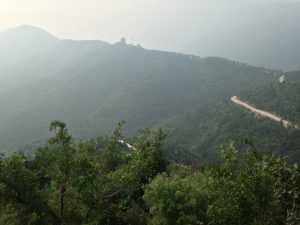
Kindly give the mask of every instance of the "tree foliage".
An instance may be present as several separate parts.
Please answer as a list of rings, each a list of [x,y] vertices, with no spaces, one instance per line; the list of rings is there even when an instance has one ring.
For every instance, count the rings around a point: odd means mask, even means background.
[[[119,142],[124,139],[121,131],[123,123],[119,123],[112,136],[84,141],[77,141],[72,138],[63,122],[53,121],[50,126],[50,131],[54,132],[47,145],[38,148],[33,158],[28,158],[21,154],[15,154],[9,157],[0,156],[0,225],[41,225],[103,225],[137,225],[141,224],[158,225],[192,225],[200,224],[215,225],[228,224],[259,225],[264,224],[293,225],[299,223],[300,203],[300,174],[297,164],[290,164],[285,157],[270,155],[260,155],[252,151],[253,145],[248,145],[246,152],[241,153],[233,143],[224,146],[220,153],[221,163],[215,165],[194,163],[190,165],[179,164],[164,160],[162,155],[164,132],[160,129],[153,131],[146,129],[141,130],[131,150],[128,146]]]
[[[240,154],[232,142],[223,148],[220,155],[222,163],[217,166],[209,166],[199,170],[194,170],[195,167],[178,165],[170,171],[158,176],[148,185],[144,196],[145,200],[149,206],[151,215],[150,224],[162,224],[167,225],[176,224],[180,225],[187,224],[207,224],[211,225],[236,224],[250,225],[257,224],[299,224],[300,203],[299,194],[300,189],[299,170],[298,166],[289,164],[285,158],[278,156],[257,156],[254,152],[250,151]]]

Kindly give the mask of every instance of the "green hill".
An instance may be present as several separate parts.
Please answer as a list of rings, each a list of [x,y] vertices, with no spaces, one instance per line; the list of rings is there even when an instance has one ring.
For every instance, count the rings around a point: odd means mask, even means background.
[[[176,53],[150,50],[124,43],[109,44],[101,41],[83,41],[59,40],[56,45],[24,60],[11,67],[0,68],[3,78],[1,83],[0,102],[0,135],[1,151],[12,152],[20,149],[20,147],[38,141],[43,141],[48,135],[47,128],[49,121],[56,119],[64,121],[68,124],[75,138],[90,138],[110,133],[118,122],[122,120],[128,121],[123,131],[130,136],[135,135],[140,128],[161,126],[167,129],[169,136],[168,141],[175,145],[182,146],[182,152],[177,153],[171,149],[167,150],[168,157],[179,159],[189,159],[196,156],[197,159],[213,158],[214,149],[232,137],[251,136],[262,145],[270,141],[272,137],[266,138],[260,134],[266,132],[270,137],[273,132],[284,137],[286,144],[280,143],[275,150],[283,147],[285,151],[289,145],[293,147],[293,131],[290,135],[285,129],[269,121],[258,122],[246,112],[231,105],[228,100],[231,96],[260,87],[271,84],[279,79],[278,71],[270,70],[239,63],[220,58],[204,58]],[[244,132],[238,130],[243,124],[252,126],[243,128]],[[219,103],[224,98],[225,102]],[[262,140],[257,139],[262,136]],[[253,132],[248,133],[249,129]]]
[[[275,81],[271,83],[265,87],[261,88],[252,89],[245,93],[243,96],[244,99],[253,103],[258,107],[268,111],[276,113],[285,117],[285,119],[290,120],[290,121],[300,125],[300,100],[299,102],[300,96],[300,71],[296,71],[294,72],[286,73],[284,82],[282,83]]]
[[[232,140],[240,144],[243,143],[245,138],[252,141],[257,149],[262,149],[266,152],[271,153],[277,153],[289,155],[291,160],[299,162],[300,156],[300,129],[289,128],[285,128],[279,123],[266,118],[259,117],[248,110],[234,104],[227,97],[219,102],[210,105],[205,109],[196,109],[193,111],[188,111],[169,120],[166,124],[167,130],[169,130],[169,144],[174,147],[179,145],[175,154],[174,158],[199,159],[204,160],[208,159],[212,160],[216,158],[216,154],[219,146]],[[286,79],[284,83],[279,83],[278,80],[259,88],[250,89],[239,93],[239,97],[243,100],[260,109],[271,112],[284,118],[299,126],[300,105],[299,104],[300,93],[299,72],[286,73]]]

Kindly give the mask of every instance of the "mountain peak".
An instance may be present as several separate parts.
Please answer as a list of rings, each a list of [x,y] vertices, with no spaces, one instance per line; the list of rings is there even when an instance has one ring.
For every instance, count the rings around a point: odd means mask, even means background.
[[[29,25],[22,25],[17,27],[8,29],[0,32],[0,62],[1,66],[7,66],[24,59],[29,58],[42,52],[52,48],[59,42],[59,39],[46,31],[36,27]]]
[[[59,40],[58,38],[46,31],[42,29],[35,26],[24,24],[19,26],[5,30],[2,32],[0,32],[0,35],[14,35],[12,36],[19,35],[24,35],[32,37],[47,37],[48,39]]]

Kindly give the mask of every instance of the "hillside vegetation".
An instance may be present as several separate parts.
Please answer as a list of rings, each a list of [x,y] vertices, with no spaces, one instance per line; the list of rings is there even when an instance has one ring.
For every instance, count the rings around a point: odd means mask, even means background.
[[[300,223],[300,173],[298,164],[300,157],[300,130],[292,127],[285,128],[281,123],[261,117],[230,101],[231,96],[238,96],[250,104],[279,115],[295,123],[299,123],[299,72],[286,73],[284,82],[278,82],[282,72],[248,65],[220,58],[204,58],[176,53],[148,50],[140,46],[129,45],[123,40],[115,44],[98,41],[59,40],[46,32],[36,28],[23,26],[0,34],[0,132],[0,225],[101,225],[225,225],[294,225]],[[1,57],[2,50],[7,51],[12,58],[16,57],[19,61],[4,61]],[[8,37],[9,45],[2,44]],[[42,49],[38,44],[45,42]]]
[[[300,100],[299,102],[300,96],[300,71],[296,71],[294,72],[290,72],[285,75],[285,81],[282,83],[277,82],[273,82],[262,88],[258,88],[252,89],[242,95],[244,99],[263,109],[271,112],[275,112],[280,115],[282,115],[287,119],[296,124],[300,124]]]
[[[240,144],[246,139],[252,140],[260,151],[288,154],[293,161],[299,161],[299,130],[287,129],[264,118],[259,118],[247,111],[232,104],[229,100],[235,94],[265,110],[269,110],[295,122],[299,121],[299,76],[297,72],[286,74],[286,82],[281,85],[278,81],[281,72],[252,66],[219,58],[201,58],[194,56],[168,52],[149,50],[122,42],[111,44],[100,41],[78,41],[53,39],[52,35],[36,28],[21,28],[9,31],[9,36],[17,35],[10,41],[21,42],[23,36],[28,35],[39,43],[45,40],[52,40],[43,51],[32,49],[32,54],[12,66],[0,67],[1,76],[0,89],[0,152],[31,151],[32,147],[45,141],[48,136],[47,125],[49,121],[57,119],[67,121],[76,139],[85,139],[108,134],[119,121],[127,120],[124,133],[132,137],[137,134],[137,130],[143,127],[163,127],[169,135],[166,141],[170,147],[164,150],[165,157],[176,161],[205,160],[216,161],[218,148],[223,144],[233,140]]]
[[[185,112],[172,118],[166,122],[166,127],[169,132],[167,141],[172,145],[177,146],[174,158],[189,159],[189,158],[207,160],[214,160],[219,147],[223,144],[233,140],[237,143],[244,143],[246,140],[255,143],[256,148],[270,153],[275,152],[288,155],[295,161],[299,162],[300,156],[300,129],[295,129],[292,127],[286,128],[279,123],[264,117],[260,117],[246,109],[231,102],[228,97],[216,103],[210,104],[204,109],[200,108]],[[297,125],[299,124],[300,106],[300,93],[299,72],[292,72],[286,74],[285,82],[281,84],[278,80],[271,82],[264,86],[257,88],[251,88],[238,94],[242,100],[260,109],[271,112],[288,120]]]
[[[247,152],[240,154],[233,143],[226,145],[220,152],[221,163],[217,165],[191,164],[193,165],[175,164],[162,159],[163,140],[165,135],[161,130],[151,131],[147,129],[142,131],[134,144],[136,150],[132,151],[117,142],[122,137],[120,124],[111,137],[97,139],[76,143],[68,132],[65,124],[59,121],[52,121],[50,128],[54,133],[45,146],[41,146],[36,152],[34,160],[27,158],[22,155],[14,155],[9,158],[0,157],[0,224],[57,225],[68,224],[77,225],[103,224],[112,225],[140,225],[149,224],[180,225],[195,224],[212,225],[237,224],[250,225],[256,224],[273,225],[291,225],[299,223],[300,204],[299,200],[300,174],[298,165],[289,164],[284,157],[271,155],[260,155],[253,152],[251,146],[247,146]]]
[[[284,128],[281,124],[265,118],[261,118],[241,107],[234,105],[228,98],[215,104],[209,106],[204,110],[201,109],[185,113],[179,116],[173,118],[167,122],[168,137],[166,141],[177,150],[171,150],[167,153],[177,159],[185,160],[196,159],[203,161],[209,160],[213,162],[216,158],[219,147],[225,143],[233,140],[239,145],[249,141],[253,143],[258,151],[273,153],[279,153],[285,155],[289,155],[291,160],[299,162],[300,154],[300,129]]]
[[[128,45],[124,43],[110,44],[99,41],[83,41],[61,40],[55,46],[10,67],[0,69],[3,79],[1,83],[0,102],[0,141],[2,151],[15,151],[25,144],[45,140],[48,121],[58,119],[66,121],[69,125],[76,138],[87,138],[100,135],[104,135],[112,131],[115,124],[122,120],[128,121],[124,132],[131,135],[136,134],[136,130],[142,127],[153,127],[164,124],[168,120],[186,111],[197,109],[205,109],[207,105],[216,102],[225,97],[229,97],[249,88],[264,85],[278,78],[274,75],[275,71],[266,71],[265,69],[246,65],[219,58],[203,58],[175,53],[147,50],[140,47]],[[17,32],[21,40],[22,35]]]

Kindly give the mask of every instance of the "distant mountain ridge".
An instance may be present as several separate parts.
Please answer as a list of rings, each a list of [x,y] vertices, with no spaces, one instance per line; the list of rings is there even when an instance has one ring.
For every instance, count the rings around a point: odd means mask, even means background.
[[[128,121],[124,129],[126,135],[135,135],[140,128],[162,126],[168,129],[172,143],[180,145],[184,136],[191,134],[190,123],[186,123],[186,127],[172,125],[170,129],[166,125],[171,121],[184,118],[187,113],[197,111],[210,113],[206,109],[213,106],[222,99],[227,98],[252,88],[260,87],[279,79],[279,71],[266,69],[247,65],[220,58],[202,58],[195,56],[169,52],[147,50],[137,46],[128,45],[124,43],[110,44],[100,41],[87,41],[57,40],[54,46],[27,58],[10,67],[0,68],[0,74],[4,77],[0,83],[0,151],[12,152],[35,141],[43,141],[48,135],[47,129],[49,121],[56,119],[65,121],[76,138],[88,138],[108,134],[121,119]],[[179,133],[183,137],[173,141],[177,134],[172,134],[172,130],[189,130],[187,134]],[[193,124],[202,123],[202,118],[214,119],[207,115],[196,118]],[[175,159],[183,155],[175,153],[170,150],[167,155]],[[197,143],[201,143],[201,133],[195,133],[200,139],[194,139]],[[199,158],[203,149],[197,148]]]
[[[253,65],[269,68],[287,71],[300,70],[300,30],[296,21],[300,21],[300,5],[299,3],[291,5],[281,4],[282,11],[279,7],[270,12],[267,7],[261,9],[261,13],[260,15],[262,21],[250,25],[246,25],[242,27],[233,28],[229,30],[224,29],[219,31],[209,32],[205,35],[201,36],[196,40],[184,48],[183,51],[192,54],[198,55],[202,57],[215,56],[223,57],[229,59],[247,63]]]
[[[59,42],[58,38],[43,30],[39,28],[33,26],[27,25],[23,25],[15,28],[8,29],[0,33],[0,67],[3,67],[7,65],[11,65],[17,62],[38,54],[44,51],[53,47]]]

